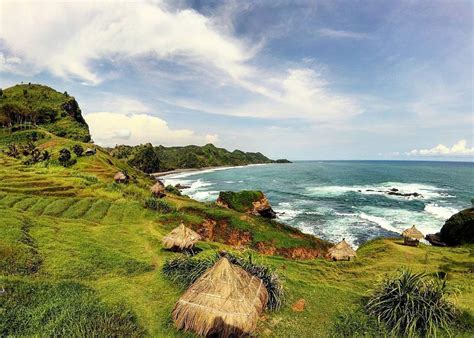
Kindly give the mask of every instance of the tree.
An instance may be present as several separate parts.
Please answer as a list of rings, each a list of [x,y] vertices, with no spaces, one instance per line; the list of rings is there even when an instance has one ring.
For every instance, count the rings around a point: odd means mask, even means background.
[[[59,155],[58,160],[61,165],[65,166],[65,167],[69,165],[71,158],[71,154],[69,150],[65,148],[63,148],[62,150],[61,148]]]
[[[0,97],[4,96],[3,95],[3,90],[4,89],[0,88]]]
[[[137,153],[134,157],[129,163],[139,169],[146,173],[150,173],[154,172],[159,171],[160,167],[160,161],[158,156],[153,147],[151,146],[146,146]]]
[[[75,154],[79,157],[83,155],[84,150],[82,146],[78,144],[75,144],[72,149]]]
[[[42,159],[43,161],[48,160],[52,157],[51,156],[50,153],[46,150],[44,150],[42,154]]]

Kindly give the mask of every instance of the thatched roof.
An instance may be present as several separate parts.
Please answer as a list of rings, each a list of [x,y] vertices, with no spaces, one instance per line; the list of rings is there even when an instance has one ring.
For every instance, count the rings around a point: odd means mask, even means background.
[[[268,293],[262,281],[258,278],[251,275],[240,267],[229,262],[227,258],[222,257],[217,263],[203,274],[184,294],[178,301],[173,310],[172,316],[177,328],[192,331],[199,335],[217,334],[223,337],[234,335],[239,336],[250,333],[255,330],[259,316],[265,307],[268,300]]]
[[[165,190],[165,186],[164,185],[161,181],[157,181],[150,189],[151,193],[155,194],[155,195],[159,194],[158,195],[162,194]]]
[[[180,224],[180,225],[163,238],[162,242],[164,247],[168,249],[174,248],[178,248],[182,250],[192,248],[195,243],[201,239],[200,235],[194,231],[184,226],[184,224]]]
[[[127,180],[127,176],[122,172],[117,172],[114,177],[114,180],[117,181],[125,181]]]
[[[407,229],[402,232],[402,236],[409,238],[416,239],[423,239],[424,237],[423,233],[422,233],[417,229],[416,228],[414,224],[412,227]]]
[[[328,250],[328,256],[333,259],[338,260],[347,260],[353,257],[357,257],[356,251],[354,251],[350,245],[343,239],[342,241],[338,243],[334,246],[329,249]]]

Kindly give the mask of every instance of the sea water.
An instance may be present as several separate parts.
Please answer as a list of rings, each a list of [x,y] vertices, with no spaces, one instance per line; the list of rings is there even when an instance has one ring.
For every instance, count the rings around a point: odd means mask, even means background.
[[[369,239],[384,236],[397,236],[405,229],[414,224],[425,234],[439,231],[446,219],[458,211],[471,206],[471,200],[474,196],[474,163],[457,162],[373,161],[301,161],[289,164],[277,164],[257,165],[229,168],[220,168],[177,174],[163,177],[166,184],[184,184],[191,187],[182,192],[199,201],[215,201],[220,191],[261,190],[267,195],[280,220],[305,232],[335,242],[344,238],[353,245],[357,247]],[[420,193],[421,197],[388,195],[386,191],[395,188],[401,193]]]

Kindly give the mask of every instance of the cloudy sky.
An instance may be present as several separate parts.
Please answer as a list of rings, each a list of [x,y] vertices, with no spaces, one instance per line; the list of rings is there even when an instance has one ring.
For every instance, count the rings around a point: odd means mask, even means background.
[[[78,100],[96,143],[103,145],[151,143],[169,145],[202,144],[211,142],[222,147],[262,152],[274,158],[307,159],[473,159],[473,1],[448,1],[219,1],[215,0],[173,1],[22,1],[1,0],[0,5],[0,87],[5,88],[21,81],[46,84],[62,92],[66,90]]]

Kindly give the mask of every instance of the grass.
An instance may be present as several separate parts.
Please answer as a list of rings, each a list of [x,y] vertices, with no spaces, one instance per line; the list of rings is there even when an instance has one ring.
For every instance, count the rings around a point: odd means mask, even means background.
[[[251,236],[250,249],[260,240],[278,247],[321,247],[328,244],[307,236],[280,223],[197,202],[185,197],[169,194],[163,199],[177,210],[167,214],[144,208],[142,196],[149,196],[149,187],[154,182],[119,159],[111,157],[99,148],[95,156],[80,157],[72,168],[63,168],[53,162],[60,149],[73,146],[76,142],[43,131],[47,137],[37,140],[36,145],[53,153],[51,162],[27,166],[1,152],[3,145],[0,141],[0,256],[9,258],[0,260],[0,286],[7,292],[0,295],[0,335],[59,335],[66,329],[78,335],[184,336],[174,329],[170,317],[171,310],[182,292],[182,287],[162,275],[161,271],[166,261],[177,255],[162,249],[161,238],[181,222],[195,226],[210,218],[222,223],[229,229],[249,232]],[[258,264],[268,266],[277,273],[283,284],[286,301],[278,311],[265,312],[256,332],[260,336],[329,336],[334,334],[334,319],[346,310],[359,308],[361,300],[368,295],[376,281],[381,281],[402,266],[431,275],[446,274],[449,285],[459,290],[459,297],[452,299],[463,313],[464,323],[452,332],[457,336],[467,336],[474,324],[474,286],[471,279],[474,266],[474,245],[451,248],[425,246],[405,247],[400,239],[381,239],[364,244],[358,251],[358,259],[350,262],[331,262],[321,259],[301,261],[289,260],[279,256],[263,256],[251,251]],[[128,170],[137,180],[127,185],[113,185],[113,175],[119,170]],[[218,242],[200,242],[201,255],[218,249],[234,250],[218,238]],[[291,306],[302,297],[306,300],[306,309],[295,313]]]

